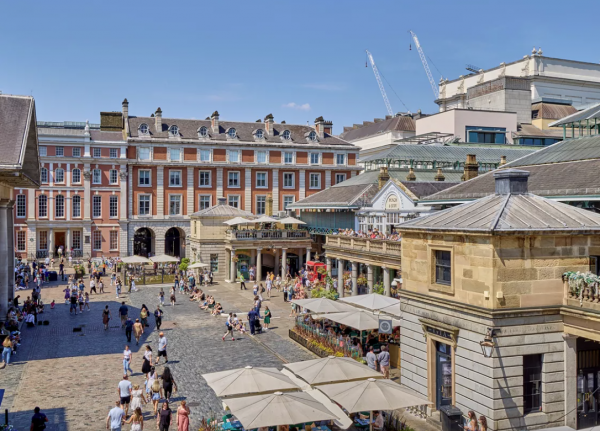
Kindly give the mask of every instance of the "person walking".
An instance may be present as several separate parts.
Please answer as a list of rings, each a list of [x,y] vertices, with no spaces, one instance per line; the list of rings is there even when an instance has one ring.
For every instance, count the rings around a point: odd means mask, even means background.
[[[130,317],[127,317],[126,321],[125,322],[125,333],[127,340],[127,342],[131,342],[132,335],[134,323]]]
[[[144,359],[142,367],[142,373],[146,374],[150,372],[152,368],[152,350],[150,346],[146,344],[146,349],[144,353]]]
[[[157,427],[159,431],[169,431],[170,423],[171,425],[172,412],[169,406],[169,402],[164,402],[160,411],[157,417]]]
[[[10,338],[10,336],[6,336],[3,342],[2,347],[3,347],[2,354],[2,359],[5,365],[9,365],[12,352],[12,342]]]
[[[139,345],[139,341],[141,337],[141,336],[144,332],[144,328],[142,324],[140,323],[140,319],[138,318],[133,325],[133,333],[136,340],[136,345]]]
[[[225,324],[227,329],[227,332],[223,335],[222,340],[224,342],[225,338],[228,334],[231,335],[231,341],[235,341],[235,339],[233,335],[233,314],[229,312],[229,316],[228,316]]]
[[[161,397],[161,388],[155,369],[151,372],[155,378],[151,381],[150,385],[149,394],[152,401],[154,413],[156,417],[158,414],[158,404]]]
[[[239,276],[240,282],[240,290],[247,290],[245,283],[245,279],[243,275],[244,274],[240,274],[240,278]]]
[[[162,379],[163,385],[163,391],[164,397],[168,403],[170,401],[173,391],[177,392],[177,386],[172,375],[169,367],[165,367],[162,374],[160,378]]]
[[[32,416],[31,423],[30,431],[41,431],[45,429],[46,427],[46,422],[48,422],[48,419],[44,413],[42,413],[39,407],[35,407],[34,410],[34,415]]]
[[[268,329],[272,315],[271,316],[271,312],[268,306],[265,307],[264,318],[264,328],[267,329]]]
[[[93,292],[97,294],[96,285],[96,281],[92,278],[90,281],[90,293]]]
[[[390,357],[387,346],[383,345],[381,348],[381,351],[377,357],[377,360],[380,366],[380,370],[383,375],[385,379],[389,379]]]
[[[124,300],[121,304],[121,305],[119,308],[119,312],[121,323],[121,327],[124,328],[127,320],[128,314],[128,307],[126,306]]]
[[[189,408],[185,400],[182,400],[177,410],[176,425],[177,423],[177,431],[189,431],[189,416],[191,413]]]
[[[176,300],[176,295],[174,287],[171,291],[170,296],[170,301],[172,306],[175,306]]]
[[[108,325],[111,318],[110,310],[108,305],[106,305],[102,315],[103,320],[104,328],[106,331],[108,329]]]
[[[256,321],[259,317],[258,318],[258,314],[254,308],[248,312],[247,317],[249,323],[250,331],[251,335],[255,335],[256,325]]]
[[[161,356],[164,356],[165,360],[165,363],[168,363],[167,352],[167,340],[163,332],[159,332],[158,348],[158,352],[156,360],[155,365],[158,365]]]
[[[70,315],[74,312],[75,315],[77,315],[77,310],[78,298],[77,293],[73,292],[70,297]]]
[[[161,330],[160,329],[162,322],[163,311],[160,308],[158,305],[154,313],[156,328],[157,330]]]
[[[130,366],[132,361],[132,352],[129,347],[130,346],[126,345],[123,354],[123,365],[124,375],[127,375],[127,371],[131,372],[132,376],[133,375],[133,371]]]
[[[142,304],[142,306],[140,312],[140,317],[141,323],[143,327],[147,327],[149,326],[147,320],[149,313],[149,311],[145,304]]]
[[[468,422],[464,427],[465,431],[478,431],[478,423],[476,415],[474,411],[468,411]]]
[[[373,346],[370,346],[367,354],[366,357],[368,367],[369,367],[374,370],[377,371],[377,356],[375,355]]]
[[[141,407],[137,407],[134,410],[132,406],[133,413],[130,419],[125,422],[127,424],[131,424],[131,426],[130,431],[142,431],[143,429],[143,415]]]
[[[133,412],[139,408],[140,410],[142,407],[142,403],[146,404],[146,399],[139,385],[135,384],[133,388],[132,394],[132,398],[131,402],[130,407]]]
[[[159,294],[159,299],[160,305],[163,305],[164,307],[164,300],[165,294],[163,289],[161,287]]]
[[[485,416],[481,415],[479,418],[479,431],[488,431],[488,429],[487,420]]]
[[[90,306],[90,302],[89,293],[86,292],[85,294],[84,305],[84,311],[86,308],[88,312],[91,311]]]
[[[106,429],[112,431],[121,431],[124,420],[124,415],[125,415],[124,411],[120,406],[120,402],[121,401],[117,400],[114,407],[109,411],[106,421]]]
[[[103,279],[99,279],[98,284],[98,293],[105,293],[104,290],[104,284],[102,280]]]
[[[120,382],[119,382],[117,390],[120,398],[120,406],[124,413],[124,418],[127,419],[127,414],[129,406],[131,399],[132,385],[128,378],[127,374],[125,374]]]

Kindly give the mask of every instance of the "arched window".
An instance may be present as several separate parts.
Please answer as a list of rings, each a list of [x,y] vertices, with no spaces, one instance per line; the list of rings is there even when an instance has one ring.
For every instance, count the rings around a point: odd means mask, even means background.
[[[142,123],[139,127],[139,131],[141,135],[146,135],[149,133],[149,129],[147,124],[146,123]]]
[[[65,217],[65,200],[64,195],[57,195],[55,198],[55,217],[57,218],[61,218]]]
[[[48,181],[48,172],[47,168],[43,167],[42,166],[40,174],[41,178],[41,182],[43,183],[47,183]]]
[[[203,126],[199,129],[198,134],[199,132],[199,137],[204,138],[208,137],[208,131],[207,127]]]
[[[72,182],[76,184],[81,183],[81,170],[77,168],[74,168],[72,172]]]
[[[169,133],[170,137],[178,137],[179,135],[179,130],[178,126],[174,125],[171,125],[173,126],[169,127]]]
[[[263,139],[264,135],[264,133],[262,129],[258,129],[255,133],[255,137],[258,139]]]
[[[227,132],[229,138],[236,138],[236,129],[234,128],[229,128]]]
[[[42,218],[48,216],[47,200],[47,196],[45,195],[40,195],[38,198],[38,217]]]
[[[291,138],[291,132],[289,130],[285,130],[282,135],[284,140],[289,141]]]

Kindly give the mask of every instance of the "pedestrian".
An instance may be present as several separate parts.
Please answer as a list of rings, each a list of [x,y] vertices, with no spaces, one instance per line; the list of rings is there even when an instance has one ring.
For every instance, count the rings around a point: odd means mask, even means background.
[[[144,353],[144,359],[142,367],[142,373],[147,374],[151,371],[152,367],[152,350],[150,346],[151,345],[146,345],[146,350]]]
[[[110,282],[110,286],[114,286],[112,285],[116,284],[116,272],[112,272],[110,280],[111,280]]]
[[[370,346],[368,352],[366,356],[367,364],[370,368],[376,371],[377,369],[377,356],[375,355],[373,346]]]
[[[59,265],[59,276],[61,276],[61,280],[64,281],[65,281],[64,266],[65,265],[61,262]]]
[[[120,398],[120,406],[123,411],[124,409],[124,418],[127,419],[127,415],[129,406],[131,399],[132,385],[128,378],[127,374],[123,375],[123,380],[120,381],[118,385],[118,391]]]
[[[148,327],[147,319],[149,314],[149,311],[145,304],[142,304],[142,306],[140,312],[140,317],[141,323],[143,327]]]
[[[488,429],[487,420],[485,416],[481,415],[479,418],[479,431],[488,431]]]
[[[12,342],[10,338],[10,336],[6,336],[2,344],[3,349],[2,354],[2,359],[6,367],[10,362],[10,358],[12,353]]]
[[[97,293],[96,286],[96,282],[93,277],[92,279],[91,277],[90,284],[90,293],[92,292]]]
[[[78,300],[79,308],[80,313],[83,313],[84,309],[84,307],[85,299],[83,294],[81,294],[78,296]]]
[[[163,313],[159,306],[158,305],[154,313],[156,328],[159,331],[162,323],[162,319]]]
[[[77,308],[78,298],[76,293],[72,293],[70,297],[70,314],[72,314],[74,312],[75,315],[77,315]]]
[[[240,282],[240,290],[247,290],[245,283],[245,280],[243,274],[240,274],[240,278],[239,276]]]
[[[182,400],[177,410],[176,425],[177,423],[177,431],[189,431],[189,416],[191,413],[189,408],[185,400]]]
[[[127,375],[127,371],[130,371],[133,376],[133,371],[130,366],[132,361],[132,352],[129,347],[130,346],[126,345],[123,354],[123,363],[124,375]]]
[[[248,312],[247,317],[249,323],[251,335],[255,335],[255,331],[256,329],[255,325],[256,321],[258,318],[258,314],[254,308]]]
[[[159,299],[160,305],[164,305],[164,298],[165,294],[163,289],[161,287],[159,294]]]
[[[267,329],[268,329],[272,315],[271,316],[271,312],[268,306],[265,307],[264,318],[264,328]]]
[[[176,300],[176,298],[175,289],[172,289],[170,297],[170,301],[172,306],[175,306]]]
[[[131,426],[130,431],[142,431],[143,429],[143,416],[141,407],[139,407],[133,408],[132,406],[133,413],[130,419],[125,422],[127,424],[131,424]]]
[[[111,318],[111,316],[108,305],[106,305],[104,310],[103,311],[103,322],[105,330],[109,329],[108,328],[108,325]]]
[[[168,431],[171,422],[172,412],[169,406],[168,402],[164,402],[161,409],[159,414],[157,417],[157,428],[161,431]]]
[[[154,415],[157,416],[158,414],[158,403],[161,397],[161,389],[160,384],[156,375],[156,373],[153,369],[152,374],[153,372],[156,378],[155,378],[150,385],[150,397],[152,401],[154,410]]]
[[[42,413],[39,407],[35,407],[34,410],[34,415],[32,416],[31,423],[30,431],[41,431],[45,429],[46,427],[46,422],[48,422],[48,419],[44,413]]]
[[[390,357],[387,346],[383,345],[381,348],[381,351],[377,357],[377,360],[380,366],[380,370],[383,375],[385,379],[389,379]]]
[[[144,326],[140,323],[140,319],[138,318],[133,325],[133,331],[136,341],[136,345],[139,345],[139,341],[144,331]]]
[[[271,297],[271,291],[273,282],[272,281],[270,277],[268,277],[266,281],[266,285],[267,295],[270,300]]]
[[[161,356],[164,356],[165,360],[165,363],[168,363],[167,352],[167,340],[163,332],[159,332],[158,348],[158,352],[156,360],[155,365],[158,365]]]
[[[122,287],[120,278],[117,278],[116,283],[116,298],[118,299],[121,292],[121,289]]]
[[[141,409],[143,402],[144,404],[147,402],[145,397],[144,395],[144,391],[141,390],[139,384],[138,386],[137,384],[133,386],[132,396],[132,400],[130,406],[131,410],[134,411],[138,409]]]
[[[99,279],[98,284],[98,293],[105,293],[104,290],[104,285],[102,279]]]
[[[164,397],[169,403],[173,390],[177,391],[177,386],[172,375],[169,367],[165,367],[162,374],[160,378],[162,379],[163,383],[163,389]]]
[[[283,296],[284,302],[287,302],[288,300],[288,286],[287,282],[286,282],[283,287]]]
[[[128,293],[131,293],[132,289],[132,278],[129,278],[128,289]]]
[[[125,322],[125,333],[128,343],[129,341],[130,344],[132,335],[134,323],[130,317],[127,317],[126,321]]]
[[[84,306],[84,310],[86,307],[88,311],[91,311],[89,301],[90,303],[89,293],[86,292],[85,295]]]
[[[124,420],[124,415],[125,415],[124,411],[120,406],[120,401],[117,400],[114,407],[109,411],[106,421],[106,429],[112,431],[121,431]]]
[[[228,316],[225,324],[227,329],[227,332],[223,335],[222,340],[224,342],[225,338],[228,334],[231,335],[231,340],[235,342],[235,339],[233,335],[233,314],[229,312],[229,316]]]
[[[126,306],[124,301],[123,300],[119,309],[119,313],[122,327],[123,329],[125,327],[125,323],[127,319],[128,313],[128,307]]]
[[[464,426],[465,431],[478,431],[478,423],[477,418],[475,412],[471,410],[472,411],[468,411],[468,421],[467,425]]]

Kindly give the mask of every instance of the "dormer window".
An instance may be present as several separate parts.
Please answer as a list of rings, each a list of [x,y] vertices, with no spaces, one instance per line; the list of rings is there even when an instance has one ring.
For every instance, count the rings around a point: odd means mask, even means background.
[[[169,136],[172,137],[178,137],[179,135],[179,130],[178,126],[174,125],[173,125],[168,128],[169,133]]]
[[[311,131],[308,136],[308,139],[312,142],[317,142],[317,133],[315,131]]]
[[[146,123],[142,123],[139,127],[139,133],[142,135],[148,135],[149,133],[149,128],[147,124]]]
[[[236,133],[236,129],[234,128],[229,128],[227,132],[228,138],[233,139],[235,139],[237,135]]]
[[[258,139],[263,139],[264,137],[264,131],[261,129],[257,129],[255,133],[255,138]]]
[[[287,141],[291,140],[291,132],[289,130],[285,130],[282,135],[283,139]]]
[[[207,127],[203,126],[198,130],[198,134],[200,138],[207,138],[208,136],[208,131]]]

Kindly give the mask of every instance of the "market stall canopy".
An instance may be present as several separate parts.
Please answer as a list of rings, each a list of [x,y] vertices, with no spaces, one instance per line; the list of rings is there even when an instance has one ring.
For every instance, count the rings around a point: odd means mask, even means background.
[[[255,368],[251,366],[246,366],[248,367],[201,375],[219,397],[263,393],[268,392],[288,390],[299,390],[300,388],[287,377],[275,368]]]
[[[238,216],[230,220],[225,221],[224,224],[231,225],[229,226],[237,225],[254,223],[254,221],[241,217]]]
[[[284,367],[288,369],[311,385],[325,384],[335,382],[348,381],[371,378],[383,378],[382,374],[379,373],[349,357],[343,357],[329,356],[329,357],[306,361],[284,364]]]
[[[278,220],[278,223],[283,224],[300,224],[302,225],[307,224],[301,220],[297,219],[293,217],[288,217]]]
[[[293,300],[292,303],[316,313],[327,313],[346,312],[357,311],[359,310],[351,305],[346,304],[326,298],[312,298],[310,299],[305,299]]]
[[[357,310],[352,312],[345,312],[326,314],[321,314],[313,316],[314,319],[327,319],[332,321],[361,331],[366,330],[378,329],[380,320],[392,320],[392,327],[397,327],[401,325],[400,321],[384,315],[376,315],[363,310]]]
[[[252,223],[275,223],[279,221],[275,219],[266,215],[263,215],[257,219],[252,221]]]
[[[179,261],[179,259],[175,257],[164,254],[156,256],[154,256],[150,258],[151,261],[155,263],[174,263]]]
[[[337,419],[337,417],[322,404],[305,392],[291,392],[287,393],[278,392],[271,394],[229,399],[225,400],[232,413],[241,423],[245,429],[252,429],[317,421]]]
[[[145,257],[141,256],[131,256],[123,258],[120,260],[124,263],[144,263],[151,264],[152,262],[151,260]]]
[[[432,403],[425,398],[415,394],[410,393],[397,383],[387,379],[376,379],[370,378],[366,380],[340,383],[321,386],[318,388],[323,392],[331,399],[342,406],[350,413],[364,411],[387,410],[393,410],[397,409],[423,405]]]
[[[378,310],[400,304],[400,302],[398,299],[374,293],[370,294],[353,296],[341,298],[338,300],[348,303],[357,305],[357,306],[371,310]]]
[[[201,268],[209,267],[209,264],[200,262],[196,262],[188,266],[188,269],[192,269]]]

